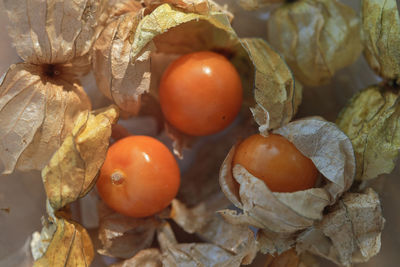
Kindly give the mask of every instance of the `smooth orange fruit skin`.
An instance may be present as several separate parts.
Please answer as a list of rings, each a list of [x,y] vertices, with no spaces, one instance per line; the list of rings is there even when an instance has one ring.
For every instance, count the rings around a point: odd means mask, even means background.
[[[223,56],[214,52],[202,51],[184,55],[171,63],[163,75],[160,84],[159,90],[160,104],[166,120],[179,130],[189,135],[196,136],[202,136],[212,134],[222,130],[232,123],[239,112],[242,104],[243,92],[241,81],[237,71],[230,61]]]
[[[125,215],[138,218],[153,215],[167,207],[176,195],[178,191],[180,183],[180,173],[178,165],[174,157],[167,147],[156,139],[145,136],[129,136],[118,141],[109,148],[105,161],[100,171],[100,175],[97,184],[98,192],[105,203],[114,210]],[[124,176],[121,180],[113,182],[111,176],[117,172]]]
[[[256,134],[249,137],[239,144],[236,150],[233,161],[233,165],[240,164],[256,177],[264,181],[268,187],[273,192],[293,192],[308,189],[314,187],[318,176],[318,171],[312,161],[301,153],[292,143],[282,136],[274,134],[264,137],[259,134]]]

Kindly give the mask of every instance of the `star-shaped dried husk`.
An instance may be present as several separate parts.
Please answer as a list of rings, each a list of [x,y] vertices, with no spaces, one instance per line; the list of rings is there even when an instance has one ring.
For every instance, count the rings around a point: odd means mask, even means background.
[[[80,112],[91,108],[90,102],[79,82],[75,79],[70,79],[70,74],[64,72],[70,67],[61,65],[54,68],[49,65],[36,65],[21,63],[10,67],[0,86],[0,157],[5,167],[4,173],[10,173],[16,168],[23,170],[39,169],[43,168],[57,148],[61,145],[62,141],[73,128],[73,122]],[[49,77],[49,72],[57,77]]]
[[[26,62],[33,64],[57,64],[69,62],[76,58],[84,55],[88,53],[106,18],[104,12],[107,2],[106,0],[88,0],[66,1],[56,0],[37,1],[33,3],[22,0],[4,0],[4,5],[7,11],[11,26],[9,32],[17,51],[18,55]]]
[[[133,218],[117,213],[109,208],[101,201],[98,208],[99,214],[99,231],[98,236],[102,246],[98,249],[98,253],[108,256],[127,259],[133,257],[139,252],[150,247],[153,241],[155,235],[156,229],[160,225],[160,220],[155,216],[144,218]]]
[[[309,118],[295,121],[275,130],[274,133],[282,135],[295,145],[300,152],[312,160],[322,176],[320,185],[318,187],[291,193],[281,193],[271,192],[263,181],[252,175],[241,165],[232,166],[232,161],[235,151],[235,147],[232,148],[221,167],[220,176],[220,182],[221,188],[224,193],[234,205],[244,212],[240,214],[232,210],[224,210],[220,212],[230,223],[250,225],[260,228],[258,240],[263,252],[275,253],[285,251],[293,244],[296,233],[311,226],[317,221],[322,219],[324,208],[335,203],[338,198],[351,186],[355,172],[355,163],[354,152],[349,138],[338,129],[336,125],[318,118]]]
[[[361,180],[367,180],[375,178],[379,175],[385,173],[389,173],[394,169],[396,160],[398,156],[400,147],[400,134],[398,130],[400,125],[400,115],[399,94],[398,89],[391,88],[384,85],[376,85],[361,91],[352,98],[347,105],[341,112],[337,120],[338,125],[349,137],[353,144],[357,163],[357,170],[356,179]]]
[[[243,8],[247,10],[254,10],[273,4],[283,3],[287,0],[239,0],[239,5]]]
[[[23,170],[42,169],[66,136],[72,129],[74,120],[80,112],[91,108],[90,102],[77,78],[90,70],[90,59],[87,54],[106,17],[103,13],[106,1],[62,1],[42,1],[35,3],[19,0],[5,0],[4,5],[7,11],[11,24],[9,31],[12,38],[18,54],[25,62],[10,67],[0,85],[0,141],[0,158],[4,166],[4,173],[10,173],[16,168]]]
[[[330,260],[341,266],[350,266],[354,263],[366,262],[380,251],[381,243],[381,232],[383,229],[385,219],[382,216],[382,210],[378,195],[372,189],[368,189],[363,193],[347,193],[338,202],[335,206],[330,209],[329,213],[325,215],[322,221],[317,223],[313,227],[306,231],[298,238],[296,250],[300,251],[307,250]]]
[[[295,76],[302,84],[310,86],[317,86],[329,81],[336,71],[353,63],[358,57],[362,51],[362,47],[360,37],[360,24],[358,16],[353,9],[336,0],[301,0],[288,3],[283,5],[272,13],[268,21],[268,40],[274,48],[281,53],[292,70]]]
[[[74,127],[71,133],[67,135],[59,149],[55,152],[48,164],[42,171],[42,177],[47,196],[53,209],[57,210],[83,196],[92,188],[96,180],[97,175],[105,159],[111,134],[111,129],[118,117],[118,108],[114,106],[102,110],[98,110],[91,113],[87,111],[81,113],[76,120]]]
[[[384,1],[380,0],[363,0],[361,10],[362,16],[363,41],[365,49],[364,51],[366,59],[371,67],[377,74],[386,79],[393,80],[399,80],[400,76],[400,20],[396,0],[388,0]]]
[[[294,102],[295,90],[293,77],[282,59],[261,39],[250,39],[240,40],[232,28],[228,17],[222,8],[219,9],[210,4],[208,12],[190,13],[194,10],[192,5],[178,5],[181,1],[170,1],[176,6],[164,4],[157,7],[148,14],[144,11],[127,13],[110,24],[96,43],[94,49],[94,68],[97,75],[97,83],[104,94],[115,101],[121,108],[134,114],[138,112],[140,104],[140,96],[147,92],[157,99],[159,77],[150,77],[154,72],[155,67],[150,63],[152,59],[162,54],[175,56],[201,50],[212,50],[226,54],[240,73],[244,89],[245,106],[253,105],[257,102],[271,113],[271,125],[279,125],[290,120],[294,113],[295,108]],[[180,155],[183,147],[188,144],[192,143],[193,137],[188,136],[168,126],[169,132],[175,142],[174,150]],[[255,90],[256,97],[252,94],[255,84]]]

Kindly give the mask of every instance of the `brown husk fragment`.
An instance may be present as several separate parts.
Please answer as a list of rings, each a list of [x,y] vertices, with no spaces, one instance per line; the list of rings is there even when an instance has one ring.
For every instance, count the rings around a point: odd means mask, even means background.
[[[331,208],[322,221],[317,223],[313,227],[306,231],[298,238],[296,249],[299,251],[307,250],[330,260],[341,266],[350,266],[354,263],[366,262],[373,256],[379,252],[381,244],[381,231],[383,230],[384,220],[378,195],[372,189],[368,189],[363,193],[346,193],[335,206]]]
[[[399,80],[400,76],[400,20],[396,0],[388,0],[384,1],[380,0],[363,0],[361,11],[363,35],[363,41],[365,49],[365,56],[370,66],[377,74],[386,79],[393,80]]]
[[[73,128],[73,123],[81,111],[91,109],[90,101],[77,80],[70,72],[71,66],[67,65],[45,65],[41,66],[21,63],[12,65],[6,74],[0,86],[0,138],[2,142],[0,146],[0,157],[5,167],[4,173],[11,173],[16,168],[22,170],[42,169],[55,151],[61,144],[63,140]]]
[[[297,253],[294,249],[290,249],[277,256],[268,255],[268,257],[264,267],[319,267],[319,263],[318,262],[311,254],[307,253],[303,253],[299,255]]]
[[[185,1],[171,1],[172,4],[164,4],[136,14],[128,13],[120,17],[109,25],[96,43],[94,49],[94,66],[97,76],[97,83],[106,96],[112,99],[123,109],[136,115],[140,105],[140,96],[147,92],[157,99],[159,77],[150,77],[149,74],[161,76],[162,72],[154,73],[152,59],[157,56],[170,55],[170,62],[178,56],[183,54],[201,50],[210,50],[222,53],[230,59],[240,73],[244,91],[244,107],[254,105],[253,85],[256,84],[257,101],[270,112],[274,126],[288,121],[294,113],[293,99],[295,95],[294,80],[289,70],[281,58],[261,39],[250,39],[240,40],[230,25],[230,20],[222,8],[216,6],[210,2],[208,6],[208,12],[195,5],[205,1],[198,1],[194,6]],[[174,151],[181,157],[183,147],[191,145],[194,139],[170,127],[167,127],[168,133],[175,142]],[[261,100],[264,95],[269,95],[268,100]],[[151,1],[154,6],[160,1]],[[116,74],[122,81],[116,81]],[[131,15],[135,19],[125,19]],[[197,12],[191,13],[195,6]],[[266,67],[264,62],[271,62]],[[272,93],[267,93],[270,89]]]
[[[53,209],[57,210],[83,196],[92,188],[96,180],[97,174],[105,159],[111,134],[112,124],[116,123],[118,116],[118,109],[114,106],[109,106],[111,107],[89,113],[88,111],[82,112],[76,120],[75,125],[71,133],[67,136],[62,144],[52,157],[49,163],[42,171],[42,177],[48,199]]]
[[[379,175],[385,173],[389,173],[394,169],[396,160],[398,156],[400,147],[400,134],[398,130],[400,125],[400,116],[399,93],[396,89],[392,89],[385,86],[376,85],[368,88],[355,95],[341,112],[337,120],[338,125],[349,137],[352,142],[356,157],[357,167],[356,179],[361,180],[369,180],[375,178]]]
[[[99,217],[100,221],[98,237],[101,242],[101,246],[98,250],[98,253],[108,256],[127,259],[132,257],[143,249],[149,248],[153,241],[155,235],[156,229],[160,222],[153,216],[146,218],[134,218],[125,216],[115,212],[109,208],[103,203],[103,202],[99,202]]]
[[[353,63],[358,57],[362,51],[362,47],[360,37],[360,23],[357,15],[353,9],[343,4],[336,0],[300,0],[292,3],[288,3],[276,9],[271,15],[268,21],[268,40],[275,49],[280,52],[294,73],[295,77],[303,84],[309,86],[317,86],[329,81],[336,71]]]
[[[350,141],[346,135],[337,128],[334,124],[318,118],[309,118],[290,123],[274,131],[286,138],[296,146],[302,154],[311,159],[323,177],[321,185],[307,190],[290,193],[272,193],[263,181],[253,176],[241,165],[232,166],[232,160],[236,149],[233,147],[222,165],[220,175],[220,184],[222,190],[235,206],[244,211],[240,214],[232,210],[221,211],[221,215],[231,223],[238,224],[252,225],[264,230],[260,234],[264,236],[257,238],[264,240],[263,250],[270,253],[281,252],[293,245],[293,238],[298,231],[303,230],[313,225],[316,221],[321,220],[323,216],[322,212],[326,206],[334,204],[339,197],[351,186],[355,172],[355,161],[353,149]],[[272,242],[276,239],[280,240],[281,246],[276,246]]]
[[[111,265],[111,267],[144,267],[142,266],[149,267],[162,267],[162,258],[161,253],[159,249],[151,248],[150,249],[146,249],[142,250],[133,257],[122,262],[115,264]]]

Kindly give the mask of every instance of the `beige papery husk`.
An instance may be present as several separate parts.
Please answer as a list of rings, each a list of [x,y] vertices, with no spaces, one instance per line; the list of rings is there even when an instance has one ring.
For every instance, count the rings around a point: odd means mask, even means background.
[[[367,183],[380,175],[393,172],[400,147],[400,134],[398,130],[400,122],[399,87],[400,67],[400,55],[399,51],[400,39],[400,18],[395,0],[380,1],[370,0],[363,0],[362,4],[363,40],[365,48],[365,56],[370,66],[384,80],[379,84],[370,86],[354,95],[342,110],[337,119],[337,124],[351,139],[356,154],[357,166],[358,164],[356,179]]]
[[[360,21],[357,15],[353,9],[337,0],[300,0],[287,3],[276,9],[271,15],[267,22],[267,39],[276,50],[280,52],[298,80],[303,84],[309,86],[317,86],[329,82],[330,78],[334,75],[336,71],[353,63],[359,56],[362,50],[362,46],[360,36]]]
[[[78,79],[82,75],[88,72],[90,68],[88,53],[94,40],[97,36],[105,17],[103,13],[107,1],[68,1],[64,3],[60,1],[42,1],[33,3],[20,0],[3,0],[10,20],[9,32],[19,56],[25,62],[11,66],[1,81],[0,90],[0,159],[4,166],[4,173],[11,173],[15,168],[26,171],[34,169],[38,170],[42,169],[73,127],[73,123],[80,112],[91,108],[91,104]]]
[[[100,237],[103,247],[97,252],[107,255],[127,259],[114,266],[142,266],[146,264],[153,266],[239,266],[243,264],[250,264],[258,251],[254,234],[248,227],[229,224],[219,215],[214,212],[228,203],[221,193],[214,195],[196,206],[189,208],[177,199],[173,200],[171,208],[153,216],[141,219],[131,218],[109,211],[100,218]],[[159,249],[150,248],[156,233]],[[129,258],[128,254],[135,255]]]
[[[92,242],[86,229],[71,219],[69,205],[78,199],[86,195],[93,187],[96,181],[99,170],[105,160],[111,134],[112,125],[116,123],[119,114],[117,106],[109,107],[91,112],[85,111],[80,113],[74,123],[73,130],[69,133],[42,172],[42,177],[47,197],[47,216],[42,219],[43,227],[41,233],[35,232],[32,237],[31,248],[33,257],[35,261],[34,266],[89,266],[94,257],[94,251]]]
[[[121,109],[131,114],[142,112],[149,113],[146,106],[141,106],[141,99],[145,96],[150,97],[157,102],[159,81],[163,72],[170,62],[183,54],[201,50],[212,50],[223,54],[232,62],[240,74],[244,90],[244,113],[248,112],[248,107],[257,103],[262,107],[269,110],[272,118],[270,123],[278,127],[292,118],[299,103],[301,94],[297,93],[292,74],[278,54],[273,51],[266,42],[260,39],[239,39],[229,23],[231,18],[224,8],[205,0],[198,1],[169,1],[165,4],[160,5],[162,1],[146,1],[150,4],[142,9],[122,14],[110,23],[94,45],[93,54],[93,64],[99,89],[109,98],[113,100]],[[183,134],[166,122],[168,133],[174,141],[174,151],[177,155],[182,156],[182,149],[193,143],[194,137]],[[158,105],[152,105],[153,110]],[[152,112],[160,115],[162,112]]]
[[[236,146],[232,148],[221,167],[220,180],[221,189],[231,202],[242,211],[240,214],[233,210],[221,210],[221,215],[231,223],[236,224],[252,225],[260,229],[257,234],[260,250],[264,253],[281,253],[294,245],[298,234],[323,218],[323,212],[326,207],[335,203],[340,196],[351,187],[355,173],[355,161],[354,152],[349,138],[334,124],[319,118],[308,118],[295,121],[273,131],[273,133],[282,135],[295,145],[302,154],[311,159],[320,173],[320,180],[315,188],[289,193],[283,193],[271,192],[263,181],[252,175],[242,165],[231,166]],[[267,130],[261,134],[268,134]]]

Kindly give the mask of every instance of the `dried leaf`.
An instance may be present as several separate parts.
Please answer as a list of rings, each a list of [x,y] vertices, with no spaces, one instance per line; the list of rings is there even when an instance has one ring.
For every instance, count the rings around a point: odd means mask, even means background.
[[[340,69],[353,63],[358,57],[362,51],[362,47],[360,37],[360,23],[356,13],[349,7],[336,0],[317,0],[305,1],[303,0],[283,5],[272,13],[268,21],[268,42],[281,53],[292,70],[295,76],[302,84],[310,86],[316,86],[328,82],[335,72]]]
[[[317,223],[314,227],[304,233],[298,238],[297,245],[297,249],[302,251],[306,250],[326,258],[340,265],[350,266],[353,263],[365,262],[378,253],[381,245],[381,231],[383,230],[384,220],[378,195],[371,189],[367,189],[365,193],[347,193],[343,197],[330,211],[321,222]]]
[[[322,219],[322,213],[325,207],[336,202],[337,198],[351,186],[355,171],[355,163],[354,154],[351,143],[347,136],[343,133],[332,123],[315,118],[310,118],[292,122],[276,130],[275,133],[283,135],[299,149],[301,153],[312,160],[319,171],[324,177],[324,182],[320,187],[291,193],[281,193],[271,192],[263,181],[255,177],[239,164],[232,166],[232,160],[236,148],[232,148],[221,167],[220,178],[221,189],[234,205],[243,210],[241,214],[231,210],[225,210],[220,213],[230,222],[236,224],[249,224],[267,231],[278,234],[284,245],[282,251],[291,243],[288,237],[297,232],[312,226],[314,222]],[[271,246],[265,244],[266,248]],[[269,242],[267,237],[265,242]]]
[[[102,244],[101,248],[97,250],[100,254],[112,257],[125,258],[129,258],[134,256],[143,249],[150,247],[153,241],[156,229],[159,223],[155,217],[141,218],[131,218],[117,213],[106,207],[104,203],[101,203],[99,215],[100,219],[99,232],[99,238]],[[130,259],[134,262],[138,260]]]
[[[378,86],[372,86],[358,93],[349,101],[347,105],[341,112],[337,120],[338,125],[349,137],[353,144],[355,152],[357,164],[357,170],[356,179],[361,180],[367,180],[375,178],[379,175],[385,173],[389,173],[395,168],[395,162],[399,152],[400,146],[400,134],[398,130],[400,119],[399,93],[395,90]]]
[[[161,253],[158,249],[152,248],[148,249],[144,249],[139,252],[133,257],[122,262],[115,264],[111,265],[111,267],[162,267],[162,262]]]
[[[94,40],[101,29],[101,25],[106,18],[103,14],[107,2],[105,0],[97,1],[93,0],[63,1],[38,1],[32,2],[21,0],[5,0],[4,5],[7,11],[11,23],[10,34],[12,38],[18,54],[24,61],[34,64],[56,64],[68,62],[74,58],[82,56],[88,52],[91,47]]]
[[[286,1],[284,0],[239,0],[239,3],[241,7],[247,10],[254,10],[273,4],[283,3]]]
[[[288,67],[281,57],[274,51],[270,47],[263,39],[242,39],[244,45],[248,51],[255,68],[255,78],[254,99],[258,105],[253,110],[254,118],[259,125],[263,125],[266,121],[262,120],[265,109],[269,114],[269,124],[270,128],[276,128],[286,124],[291,120],[295,113],[295,103],[294,99],[296,94],[295,90],[294,79]],[[259,113],[263,113],[260,117]]]
[[[80,114],[76,121],[72,133],[67,136],[61,146],[55,153],[48,164],[42,171],[42,176],[47,196],[53,209],[57,210],[66,205],[85,195],[94,185],[97,174],[105,159],[111,133],[112,124],[116,122],[118,115],[118,111],[116,107],[112,106],[108,108],[90,113],[87,111]]]
[[[400,78],[400,37],[400,20],[396,0],[388,0],[384,1],[378,0],[363,0],[361,9],[362,17],[363,40],[365,48],[365,56],[369,64],[374,71],[383,78],[396,80]]]
[[[56,226],[56,230],[53,235],[46,251],[43,256],[35,261],[34,266],[45,266],[43,267],[52,266],[89,266],[94,257],[93,245],[87,232],[84,228],[77,223],[60,218],[56,220],[55,224]]]
[[[0,145],[0,157],[5,167],[4,173],[11,173],[16,168],[22,170],[42,169],[73,127],[73,123],[81,111],[90,109],[90,101],[80,85],[75,79],[64,80],[65,75],[70,77],[66,70],[67,66],[59,65],[56,70],[47,65],[40,66],[28,64],[18,64],[10,67],[0,86],[0,137],[2,141]],[[56,74],[57,77],[51,76]]]

